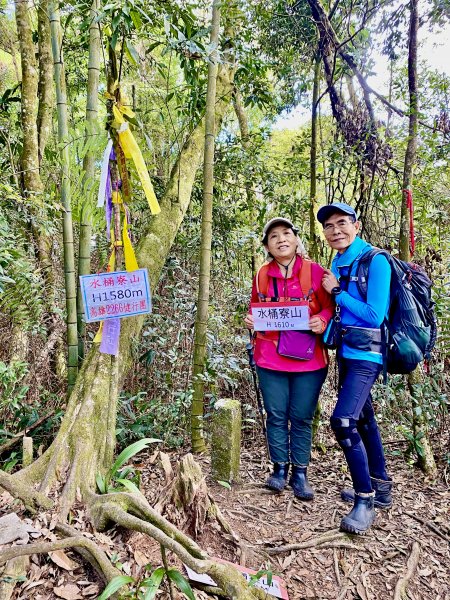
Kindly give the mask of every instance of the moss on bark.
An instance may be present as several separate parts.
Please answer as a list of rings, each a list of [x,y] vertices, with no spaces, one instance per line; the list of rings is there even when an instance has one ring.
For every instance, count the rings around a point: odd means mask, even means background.
[[[211,462],[212,475],[213,479],[230,482],[239,480],[240,454],[241,432],[241,407],[239,401],[231,399],[224,399],[216,402],[213,414],[212,437]]]

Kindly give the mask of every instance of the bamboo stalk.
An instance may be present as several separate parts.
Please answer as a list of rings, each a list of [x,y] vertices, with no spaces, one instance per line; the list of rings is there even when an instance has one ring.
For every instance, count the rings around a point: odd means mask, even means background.
[[[100,69],[101,47],[99,25],[96,19],[100,9],[100,0],[92,0],[90,12],[88,75],[85,126],[85,140],[88,145],[90,135],[94,135],[97,126],[98,112],[98,90]],[[92,211],[94,199],[95,167],[95,157],[92,151],[87,150],[83,159],[83,168],[85,173],[83,181],[83,186],[86,191],[86,200],[82,208],[80,218],[79,250],[78,255],[78,275],[86,275],[90,273],[90,262],[92,227]],[[78,338],[78,355],[80,364],[84,358],[85,349],[84,344],[85,327],[83,303],[79,283],[77,289],[77,316]]]
[[[219,38],[220,18],[220,0],[213,0],[210,42],[212,49],[208,69],[208,75],[205,122],[205,133],[203,202],[202,213],[200,271],[194,341],[193,376],[193,395],[191,411],[191,440],[193,452],[201,452],[206,449],[203,437],[203,422],[204,382],[202,377],[205,365],[207,324],[208,318],[211,260],[212,220],[214,173],[215,117],[216,86],[218,67],[218,54],[217,50]]]
[[[51,37],[54,66],[54,75],[56,92],[58,123],[58,140],[60,147],[60,154],[62,170],[61,193],[61,203],[63,207],[63,231],[64,267],[66,302],[66,312],[68,356],[68,395],[72,392],[78,372],[78,338],[77,333],[76,284],[71,199],[70,181],[69,177],[70,161],[68,141],[68,127],[67,104],[65,73],[62,49],[62,41],[60,19],[58,5],[52,1],[49,6]]]

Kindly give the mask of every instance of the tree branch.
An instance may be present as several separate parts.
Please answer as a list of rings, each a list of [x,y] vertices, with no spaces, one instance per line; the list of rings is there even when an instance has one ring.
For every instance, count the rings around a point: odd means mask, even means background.
[[[306,541],[301,543],[291,544],[274,548],[270,548],[265,550],[269,555],[275,555],[294,550],[306,549],[309,548],[316,547],[328,542],[332,542],[338,540],[348,540],[348,536],[346,534],[335,531],[330,531],[321,536]]]
[[[403,600],[406,596],[406,590],[410,580],[412,577],[417,567],[419,561],[420,555],[420,546],[418,542],[414,542],[412,546],[412,550],[407,562],[407,571],[404,577],[400,578],[397,582],[395,589],[394,596],[394,600]]]

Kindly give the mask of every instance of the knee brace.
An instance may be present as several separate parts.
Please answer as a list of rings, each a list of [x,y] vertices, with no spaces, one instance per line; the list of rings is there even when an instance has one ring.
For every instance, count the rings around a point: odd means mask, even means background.
[[[362,412],[358,421],[358,428],[367,431],[372,430],[376,430],[378,426],[375,417],[373,410],[367,413]]]
[[[344,449],[350,449],[357,445],[361,440],[360,434],[358,432],[356,427],[357,423],[354,419],[350,418],[331,417],[330,421],[332,429],[339,444]]]

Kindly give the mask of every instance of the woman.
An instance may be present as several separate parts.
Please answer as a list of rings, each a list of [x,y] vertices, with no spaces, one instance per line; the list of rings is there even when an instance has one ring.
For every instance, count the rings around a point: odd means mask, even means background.
[[[304,250],[297,235],[298,231],[287,218],[273,218],[264,226],[262,242],[268,254],[269,262],[263,265],[254,279],[250,303],[302,300],[308,300],[310,312],[309,323],[310,332],[289,332],[292,347],[286,351],[288,337],[276,331],[258,331],[254,338],[254,356],[267,417],[267,434],[270,458],[273,463],[273,472],[265,484],[272,490],[282,491],[286,485],[290,463],[292,468],[289,484],[293,488],[295,497],[306,500],[313,499],[314,493],[307,479],[307,468],[310,457],[312,437],[312,423],[320,391],[328,370],[328,358],[320,336],[325,329],[333,313],[333,302],[331,296],[323,289],[321,282],[324,271],[319,265],[303,258]],[[253,329],[254,319],[250,311],[244,320],[247,327]],[[310,359],[305,357],[301,350],[305,343],[309,344]],[[293,358],[297,349],[302,358]]]

